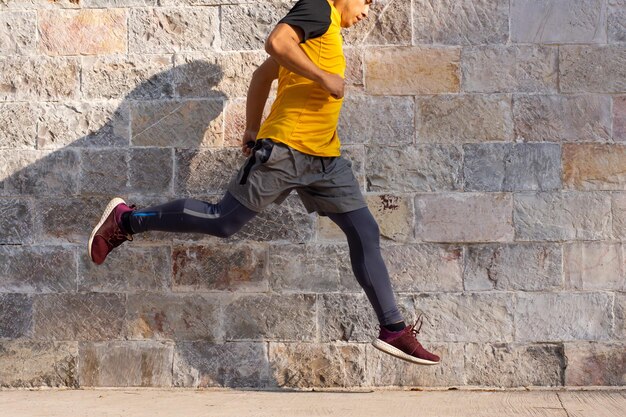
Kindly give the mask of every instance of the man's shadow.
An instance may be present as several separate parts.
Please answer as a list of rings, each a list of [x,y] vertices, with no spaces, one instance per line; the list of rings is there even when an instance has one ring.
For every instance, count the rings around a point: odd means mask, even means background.
[[[224,110],[228,97],[217,88],[223,76],[219,66],[202,61],[194,61],[150,77],[127,94],[115,108],[99,103],[41,104],[54,114],[38,121],[37,146],[45,150],[22,149],[0,152],[0,244],[35,249],[42,246],[71,248],[78,257],[77,286],[68,278],[67,292],[117,292],[128,293],[152,291],[169,293],[172,282],[181,281],[174,292],[190,292],[195,285],[201,291],[240,291],[237,280],[212,283],[215,271],[232,277],[232,267],[254,276],[252,285],[267,286],[267,263],[264,255],[251,257],[244,263],[239,259],[215,258],[186,262],[191,266],[176,277],[176,268],[185,263],[184,257],[205,251],[217,244],[215,252],[243,240],[303,243],[311,239],[315,217],[308,214],[294,192],[281,206],[271,205],[231,238],[223,239],[206,235],[151,232],[134,236],[134,242],[125,244],[130,250],[113,250],[104,265],[96,267],[88,260],[87,241],[107,202],[114,196],[120,196],[141,208],[179,198],[196,198],[211,202],[220,201],[231,178],[246,160],[238,143],[223,143]],[[261,373],[237,376],[238,362],[249,363],[250,357],[232,357],[232,345],[202,331],[207,320],[201,319],[194,342],[179,341],[175,334],[140,337],[139,341],[173,339],[187,346],[178,352],[181,363],[186,363],[219,386],[276,386],[267,359],[265,342],[251,342],[249,354],[253,353]],[[144,314],[147,325],[158,328],[164,317],[157,300],[157,314]],[[266,250],[267,244],[241,241],[242,253]],[[230,377],[219,379],[224,368],[233,368]],[[186,315],[176,307],[167,311],[172,315]],[[72,136],[81,129],[85,134],[73,141]],[[215,357],[197,357],[206,350]],[[101,125],[94,129],[89,124],[99,120]],[[220,265],[210,265],[213,259]]]
[[[155,75],[144,81],[125,96],[120,105],[113,111],[100,104],[49,105],[47,112],[58,111],[57,115],[39,121],[37,136],[37,150],[24,149],[9,153],[0,153],[0,191],[2,214],[0,221],[0,244],[14,245],[49,242],[85,243],[106,202],[114,196],[121,196],[141,208],[179,198],[195,198],[216,203],[225,192],[228,183],[245,159],[238,143],[224,143],[222,130],[227,96],[216,89],[223,76],[219,66],[202,61],[194,61]],[[272,205],[227,241],[246,240],[262,241],[283,240],[299,243],[307,241],[312,235],[312,219],[293,195],[280,208]],[[213,238],[206,235],[150,232],[138,236],[138,241],[195,241]],[[105,113],[108,117],[99,129],[92,130],[89,125]],[[68,140],[75,130],[88,130],[87,134],[75,140]]]

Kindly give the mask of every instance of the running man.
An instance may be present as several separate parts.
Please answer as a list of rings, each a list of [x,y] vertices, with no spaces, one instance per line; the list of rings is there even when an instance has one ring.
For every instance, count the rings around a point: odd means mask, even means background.
[[[416,338],[421,326],[421,314],[413,325],[406,325],[397,306],[386,267],[381,255],[379,227],[369,210],[353,172],[351,162],[341,156],[337,125],[344,94],[346,66],[341,29],[350,27],[367,17],[372,0],[299,0],[268,36],[265,47],[269,57],[253,74],[248,91],[246,109],[246,127],[242,140],[242,152],[248,159],[233,176],[221,201],[215,204],[193,199],[177,199],[161,205],[139,209],[118,197],[110,201],[89,239],[88,249],[91,261],[101,265],[109,253],[124,242],[133,240],[132,235],[148,231],[197,232],[225,238],[235,233],[271,203],[281,204],[294,189],[309,212],[328,217],[347,235],[352,269],[376,313],[380,329],[379,336],[371,342],[377,349],[415,364],[432,365],[440,363],[440,357],[428,352]],[[272,82],[278,78],[277,97],[266,120],[260,124]]]

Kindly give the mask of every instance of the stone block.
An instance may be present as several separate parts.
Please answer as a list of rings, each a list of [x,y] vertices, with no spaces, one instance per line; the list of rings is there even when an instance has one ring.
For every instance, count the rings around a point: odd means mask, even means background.
[[[453,0],[445,0],[434,3],[428,0],[415,0],[413,12],[414,33],[413,38],[415,44],[440,44],[459,45],[507,43],[509,33],[509,2],[505,0],[484,1],[478,2],[470,0],[457,1]]]
[[[108,56],[88,57],[82,58],[82,92],[85,98],[96,99],[154,100],[172,97],[173,93],[172,78],[174,73],[172,56],[164,55],[138,55],[132,54],[128,56]]]
[[[32,203],[24,199],[0,198],[0,213],[3,213],[0,217],[0,244],[23,244],[33,242],[35,233]]]
[[[235,295],[225,302],[223,309],[224,318],[223,327],[225,341],[250,340],[299,341],[314,341],[316,337],[316,295],[300,294],[285,295],[263,294],[256,295]]]
[[[61,10],[39,11],[37,20],[40,38],[40,50],[49,55],[101,55],[127,52],[127,39],[128,35],[127,20],[127,9],[95,9],[93,10],[83,10],[71,11]]]
[[[106,206],[112,197],[108,195],[92,197],[85,196],[68,198],[54,198],[38,199],[34,208],[36,228],[41,238],[47,241],[71,242],[80,244],[86,251],[84,244],[88,241],[91,231],[98,223]]]
[[[37,37],[36,38],[37,28],[37,14],[33,11],[25,11],[21,12],[3,12],[0,16],[0,55],[30,55],[36,53]]]
[[[610,343],[582,342],[580,343],[565,343],[565,352],[567,359],[568,365],[565,371],[565,386],[623,386],[626,382],[626,345],[623,343]]]
[[[403,196],[396,196],[387,194],[375,195],[365,195],[369,209],[379,225],[380,235],[383,239],[388,239],[403,242],[412,240],[413,218],[414,218],[412,200]]]
[[[564,45],[559,47],[559,82],[561,93],[576,93],[580,92],[589,93],[626,93],[626,45]]]
[[[240,52],[210,53],[176,54],[175,59],[176,68],[173,79],[177,96],[189,98],[196,97],[227,97],[231,98],[246,97],[249,85],[253,73],[269,56],[263,51],[238,51]]]
[[[564,245],[564,280],[566,289],[581,290],[619,290],[626,291],[626,263],[623,257],[623,245],[619,243],[597,242],[572,242]]]
[[[268,361],[268,348],[266,343],[235,342],[215,344],[204,341],[176,342],[174,354],[173,381],[173,387],[197,388],[218,387],[251,387],[258,388],[270,385],[270,373]]]
[[[29,293],[72,292],[76,291],[76,262],[74,258],[74,252],[70,249],[58,246],[0,246],[0,292]]]
[[[378,328],[379,320],[370,302],[363,291],[357,294],[335,293],[319,294],[319,333],[322,342],[336,341],[357,342],[371,342],[373,338],[378,336]],[[413,299],[409,296],[394,296],[398,308],[406,323],[412,319]]]
[[[131,104],[131,117],[132,145],[137,146],[147,146],[189,148],[208,147],[219,148],[223,146],[223,110],[224,104],[221,99],[209,99],[207,100],[164,101],[137,102]]]
[[[172,248],[172,290],[177,292],[220,291],[255,292],[264,292],[268,290],[266,251],[265,247],[258,244],[244,244],[218,243],[204,246],[196,245],[177,245]]]
[[[36,145],[38,149],[59,149],[66,146],[75,147],[117,147],[128,146],[130,139],[129,105],[124,102],[97,102],[93,103],[77,102],[70,102],[66,103],[41,103],[38,118],[38,127],[36,135]]]
[[[79,388],[78,374],[78,342],[51,342],[35,341],[27,339],[19,339],[15,340],[0,340],[0,387],[25,388],[56,387]]]
[[[41,9],[64,8],[62,9],[80,8],[80,4],[79,0],[52,0],[54,1],[46,0],[0,0],[0,9]]]
[[[8,57],[0,57],[0,101],[54,101],[77,98],[79,94],[80,85],[79,81],[80,61],[76,58],[33,56],[16,56]],[[21,74],[17,78],[15,74]]]
[[[347,85],[360,86],[364,86],[363,62],[364,48],[362,47],[345,47],[343,51],[346,61],[345,80]]]
[[[511,26],[511,42],[518,43],[558,44],[577,43],[606,43],[606,20],[607,8],[604,0],[542,0],[530,2],[522,0],[512,0],[510,14]]]
[[[412,29],[411,14],[411,2],[403,0],[381,0],[372,3],[369,10],[368,17],[355,25],[349,29],[343,31],[343,37],[346,45],[411,45],[412,41],[411,36]]]
[[[519,92],[532,93],[557,93],[558,63],[558,47],[546,45],[482,45],[463,48],[461,55],[461,68],[462,90],[468,92],[495,93]]]
[[[151,6],[156,6],[160,4],[164,6],[171,5],[167,3],[168,1],[172,2],[181,1],[179,0],[80,0],[80,4],[85,8],[117,7]],[[203,0],[188,0],[187,3],[190,1],[200,2]],[[71,2],[76,2],[79,0],[68,0]],[[188,4],[194,4],[193,2]]]
[[[128,178],[129,174],[128,165],[129,154],[127,150],[123,149],[108,149],[94,150],[86,149],[81,151],[81,169],[80,186],[82,195],[101,195],[122,194],[126,192],[128,188]]]
[[[34,149],[36,145],[36,140],[37,118],[40,112],[39,108],[31,103],[0,103],[0,149]]]
[[[567,96],[557,95],[515,95],[513,101],[513,109],[516,140],[546,142],[584,142],[597,141],[604,142],[610,139],[611,126],[610,97],[592,94]]]
[[[366,165],[367,185],[367,191],[382,192],[449,191],[462,189],[462,151],[460,146],[455,145],[426,144],[409,147],[383,147],[372,145],[366,147],[368,164]]]
[[[104,341],[100,342],[83,342],[79,344],[79,359],[80,363],[79,376],[81,387],[171,387],[172,381],[172,363],[174,344],[170,342],[146,341]]]
[[[613,228],[613,236],[618,239],[626,239],[626,193],[623,192],[619,193],[612,193],[612,206]]]
[[[505,388],[537,386],[562,386],[565,378],[567,363],[567,358],[564,353],[564,347],[560,344],[509,344],[495,343],[475,344],[465,345],[465,360],[466,384],[478,386],[495,386]]]
[[[319,344],[297,343],[269,343],[269,360],[273,378],[279,387],[307,388],[312,387],[354,387],[364,385],[366,381],[365,344]]]
[[[389,47],[367,49],[364,60],[365,68],[365,89],[367,93],[374,95],[412,95],[425,94],[456,93],[460,91],[460,67],[461,52],[459,47]]]
[[[515,323],[514,319],[515,307],[514,296],[511,292],[467,293],[447,293],[425,294],[415,296],[415,305],[417,310],[423,314],[423,325],[420,340],[436,342],[448,341],[453,342],[486,342],[493,343],[500,342],[507,343],[513,341],[515,332]]]
[[[562,253],[561,246],[557,244],[527,243],[529,244],[502,244],[468,245],[466,249],[466,259],[464,269],[464,286],[466,290],[475,291],[492,290],[515,291],[546,291],[557,290],[562,287]]]
[[[585,190],[626,190],[626,144],[564,144],[562,154],[564,187],[568,189]]]
[[[462,279],[463,267],[463,248],[453,245],[443,245],[420,244],[416,245],[391,245],[382,247],[382,256],[385,261],[394,291],[415,293],[428,292],[463,291]]]
[[[229,100],[225,103],[224,116],[224,147],[233,147],[241,149],[242,138],[246,127],[246,110],[247,98],[238,98]],[[264,108],[262,119],[263,122],[270,113],[271,107],[275,98],[269,97]]]
[[[269,247],[268,273],[272,290],[279,292],[343,292],[362,292],[352,270],[349,252],[347,245],[334,245],[330,244],[322,245],[313,244],[299,245],[286,245],[276,244]]]
[[[478,242],[509,241],[513,240],[513,200],[511,194],[499,193],[460,193],[438,194],[418,194],[415,200],[416,220],[416,238],[423,241],[442,242]]]
[[[158,7],[160,8],[134,8],[129,11],[129,52],[141,54],[204,51],[202,50],[215,50],[219,42],[219,11],[218,7],[170,8]]]
[[[626,95],[619,96],[613,96],[613,139],[616,141],[626,142]]]
[[[44,294],[34,296],[33,313],[33,339],[40,340],[89,340],[93,341],[114,339],[122,337],[122,327],[126,309],[126,294],[107,294],[85,293],[83,294]]]
[[[463,146],[464,156],[463,174],[465,191],[528,191],[532,190],[543,191],[557,190],[561,188],[561,146],[557,144],[547,144],[539,143],[535,144],[519,143],[506,144],[496,143],[492,144],[467,144]]]
[[[198,294],[187,295],[155,293],[148,293],[144,294],[127,294],[127,309],[124,321],[124,331],[125,338],[132,340],[150,339],[167,340],[203,340],[214,341],[220,332],[219,319],[219,301],[209,296]]]
[[[517,303],[515,311],[515,320],[516,328],[515,337],[517,341],[528,342],[552,342],[586,340],[605,340],[610,337],[612,318],[611,306],[613,297],[606,293],[568,293],[564,292],[546,293],[527,293],[519,292],[517,296]]]
[[[129,187],[133,192],[148,195],[152,194],[161,195],[172,191],[173,187],[173,173],[174,151],[168,148],[136,148],[130,150],[129,161]]]
[[[13,338],[28,337],[32,335],[33,317],[33,298],[27,294],[4,294],[0,293],[0,338]]]
[[[428,343],[425,348],[441,357],[440,364],[432,366],[417,366],[412,363],[398,359],[377,349],[370,345],[365,345],[367,369],[367,385],[390,387],[388,386],[413,387],[445,387],[465,385],[464,370],[464,347],[462,343]]]
[[[265,40],[276,25],[289,11],[293,6],[292,2],[282,1],[269,2],[271,3],[258,2],[230,5],[225,5],[221,7],[221,28],[222,50],[241,50],[246,49],[255,50],[264,49]]]
[[[190,196],[194,195],[221,194],[225,192],[230,181],[244,161],[240,160],[244,157],[240,149],[230,148],[217,150],[199,149],[175,149],[175,168],[176,166],[174,189],[176,195]]]
[[[360,96],[362,97],[345,98],[339,120],[338,131],[342,144],[358,144],[362,143],[388,145],[409,145],[413,143],[414,133],[414,102],[412,98],[404,97],[376,97]]]
[[[106,262],[101,265],[95,265],[91,260],[85,250],[81,250],[78,265],[78,291],[103,292],[120,292],[152,291],[159,292],[169,290],[171,269],[170,254],[170,247],[141,247],[127,244],[120,250],[116,250],[107,256]],[[84,231],[90,233],[90,228]],[[97,225],[97,221],[90,227]]]
[[[451,143],[458,144],[476,142],[501,141],[511,141],[513,137],[511,98],[507,95],[459,94],[461,95],[438,95],[426,97],[418,97],[416,101],[416,126],[418,126],[417,143]]]
[[[613,5],[609,2],[607,22],[607,29],[608,43],[621,43],[626,42],[626,6],[617,4]]]
[[[68,196],[76,193],[78,188],[79,157],[77,152],[67,149],[55,151],[15,150],[0,151],[0,164],[4,165],[4,189],[6,195],[56,196],[63,195]]]
[[[572,240],[602,240],[610,237],[611,231],[611,206],[610,195],[598,192],[544,192],[540,193],[516,193],[513,198],[513,214],[515,221],[515,240],[544,240],[549,241]]]
[[[614,320],[613,335],[615,339],[626,340],[626,294],[620,293],[615,294],[614,307]]]

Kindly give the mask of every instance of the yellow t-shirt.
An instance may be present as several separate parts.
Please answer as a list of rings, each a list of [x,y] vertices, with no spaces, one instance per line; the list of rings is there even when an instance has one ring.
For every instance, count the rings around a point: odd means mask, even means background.
[[[277,97],[272,106],[270,113],[257,134],[257,138],[269,138],[283,143],[303,153],[319,156],[340,156],[340,140],[337,133],[337,125],[343,99],[335,99],[320,84],[292,72],[281,66],[279,70]],[[304,33],[304,39],[300,46],[312,62],[321,69],[345,77],[346,62],[343,52],[343,39],[341,34],[340,15],[336,8],[326,0],[300,0],[280,22],[300,27]]]

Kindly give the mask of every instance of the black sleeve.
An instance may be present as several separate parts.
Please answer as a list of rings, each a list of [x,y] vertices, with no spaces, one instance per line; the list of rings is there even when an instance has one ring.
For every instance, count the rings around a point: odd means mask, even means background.
[[[304,34],[303,43],[309,39],[322,36],[329,29],[331,22],[331,10],[330,6],[326,0],[299,0],[284,18],[277,23],[286,23],[301,28]]]

